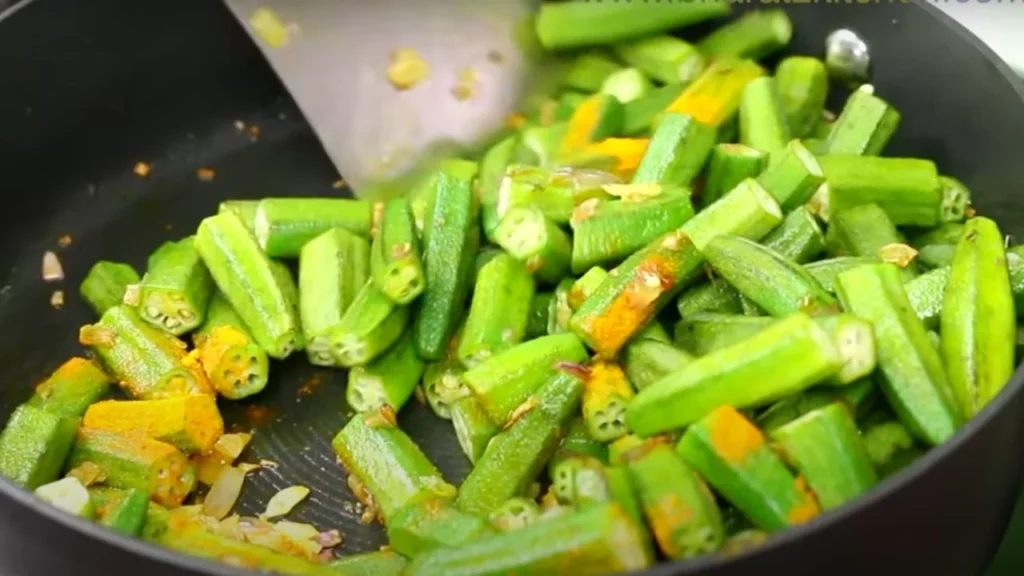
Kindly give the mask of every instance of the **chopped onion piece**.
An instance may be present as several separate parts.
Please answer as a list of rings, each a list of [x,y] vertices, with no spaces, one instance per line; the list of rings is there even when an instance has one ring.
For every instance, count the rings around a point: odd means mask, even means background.
[[[46,282],[62,281],[65,277],[63,268],[56,254],[51,251],[46,251],[43,256],[42,265],[42,277]]]
[[[879,250],[879,258],[884,262],[895,264],[901,268],[906,268],[916,257],[919,251],[908,245],[900,243],[892,243],[884,246]]]
[[[79,335],[79,343],[85,346],[94,347],[94,346],[109,347],[115,343],[117,335],[111,328],[99,325],[85,325],[80,328]]]
[[[316,538],[320,535],[320,531],[314,526],[310,524],[282,520],[274,524],[276,530],[284,534],[290,538],[298,540],[303,539],[311,540]]]
[[[259,464],[245,463],[238,463],[237,467],[247,474],[255,472],[263,468]]]
[[[218,479],[223,471],[231,465],[231,462],[219,454],[212,454],[198,456],[194,458],[197,479],[201,483],[207,485],[213,485]]]
[[[77,478],[84,486],[88,487],[96,483],[103,482],[106,478],[102,469],[97,464],[87,461],[68,471],[67,476]]]
[[[203,504],[203,513],[208,516],[219,519],[226,517],[231,511],[240,495],[246,474],[237,468],[229,467],[223,470],[212,487]]]
[[[339,546],[343,541],[342,534],[337,530],[335,529],[319,533],[313,540],[325,548],[331,548]]]
[[[251,440],[252,435],[248,433],[229,433],[221,436],[215,443],[213,447],[217,453],[231,459],[232,462],[238,458]]]
[[[304,486],[296,485],[284,489],[280,491],[271,498],[267,505],[266,511],[260,517],[266,519],[280,517],[286,515],[309,495],[310,489]]]
[[[51,306],[56,309],[62,308],[65,302],[64,294],[63,290],[55,290],[51,295],[50,302]]]

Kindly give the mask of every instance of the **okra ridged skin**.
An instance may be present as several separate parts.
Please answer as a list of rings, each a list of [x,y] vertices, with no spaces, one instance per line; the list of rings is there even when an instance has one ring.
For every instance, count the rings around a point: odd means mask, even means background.
[[[529,319],[531,303],[535,290],[535,282],[525,265],[508,254],[500,253],[482,267],[477,276],[469,311],[457,351],[458,358],[465,367],[472,367],[501,352],[518,344],[524,339]]]
[[[631,181],[635,184],[650,183],[656,184],[660,183],[687,186],[699,174],[717,139],[717,130],[700,122],[690,115],[667,111],[661,118],[644,155]]]
[[[271,571],[275,573],[299,576],[337,576],[337,572],[325,565],[300,557],[276,551],[266,547],[209,531],[201,527],[190,527],[179,530],[169,530],[152,540],[155,543],[175,551],[216,561],[251,570]]]
[[[744,88],[749,81],[765,75],[765,70],[754,61],[728,57],[715,60],[704,70],[703,74],[691,84],[673,101],[665,108],[665,112],[675,112],[689,115],[699,122],[708,126],[719,127],[728,122],[738,110]]]
[[[260,201],[253,225],[253,231],[256,241],[269,258],[297,258],[306,242],[333,228],[343,228],[364,238],[369,238],[372,221],[372,205],[368,201],[337,198],[266,198]]]
[[[677,301],[677,309],[681,317],[685,319],[695,314],[706,312],[713,313],[738,314],[742,311],[739,293],[725,280],[718,278],[712,278],[708,282],[692,287],[681,293]]]
[[[524,262],[528,270],[535,276],[538,281],[547,284],[555,284],[570,273],[572,250],[572,241],[569,235],[543,214],[541,210],[534,207],[524,207],[510,210],[502,219],[496,232],[496,237],[499,245],[515,258]]]
[[[904,285],[908,298],[914,311],[929,329],[938,327],[939,318],[943,309],[944,297],[950,276],[950,267],[947,265],[927,272],[915,278]],[[1019,246],[1010,248],[1006,252],[1006,257],[1011,287],[1015,302],[1015,310],[1018,315],[1024,311],[1024,255],[1024,247]]]
[[[114,380],[102,370],[94,361],[79,357],[73,357],[61,365],[45,380],[36,386],[34,394],[26,404],[60,416],[80,418],[91,405],[110,393]]]
[[[826,143],[827,153],[835,155],[851,155],[878,156],[883,150],[900,123],[901,115],[896,109],[864,87],[851,94],[839,116],[830,131]]]
[[[698,48],[704,56],[710,59],[718,59],[728,57],[738,57],[756,60],[763,58],[787,45],[792,37],[792,24],[784,11],[777,9],[753,10],[733,21],[717,28],[698,43]]]
[[[410,312],[408,307],[398,306],[371,281],[367,281],[343,315],[337,325],[330,333],[331,350],[337,365],[349,367],[366,365],[389,349],[402,335],[409,320]]]
[[[666,185],[657,196],[646,200],[636,201],[624,200],[596,201],[592,210],[577,209],[570,223],[573,231],[572,248],[572,272],[579,275],[594,266],[616,264],[657,238],[680,227],[694,215],[689,190]]]
[[[862,437],[862,441],[869,459],[877,472],[879,478],[885,478],[899,470],[906,464],[912,461],[923,453],[907,429],[899,422],[895,420],[887,420],[864,426]]]
[[[380,517],[386,522],[408,504],[433,496],[450,499],[455,497],[456,488],[445,481],[441,474],[420,449],[396,424],[394,411],[386,406],[377,411],[355,415],[333,439],[332,446],[348,473],[358,479],[370,498]]]
[[[775,71],[775,78],[782,110],[793,138],[803,138],[810,135],[822,115],[829,91],[829,77],[824,62],[817,58],[806,56],[790,56],[780,61]]]
[[[947,222],[929,230],[919,236],[913,238],[910,243],[918,252],[915,261],[928,268],[939,268],[950,264],[957,244],[963,234],[964,226],[963,222]]]
[[[647,522],[662,553],[670,559],[689,558],[717,551],[724,544],[725,534],[720,511],[713,495],[706,485],[682,460],[671,445],[660,439],[650,439],[643,445],[624,454],[625,465],[642,507]]]
[[[526,329],[524,335],[524,339],[532,339],[547,334],[550,309],[554,296],[553,292],[543,292],[535,291],[534,297],[531,299],[529,312]]]
[[[549,302],[547,334],[552,335],[567,332],[569,331],[569,324],[574,310],[570,304],[569,299],[574,282],[571,278],[566,278],[557,284],[553,292],[551,301]]]
[[[671,84],[654,89],[646,96],[628,103],[624,107],[624,114],[623,125],[621,130],[624,135],[631,136],[638,136],[648,134],[657,117],[683,92],[687,85],[683,84]]]
[[[34,406],[22,405],[14,410],[0,436],[0,474],[26,489],[33,490],[58,478],[74,442],[80,419],[76,417],[62,416]]]
[[[370,246],[366,240],[342,228],[333,228],[307,242],[300,251],[298,275],[300,320],[308,358],[313,365],[332,367],[338,365],[332,351],[331,336],[341,322],[344,314],[366,284],[370,276]]]
[[[105,477],[104,484],[116,488],[146,490],[156,503],[171,508],[179,506],[195,487],[196,479],[194,468],[185,455],[172,445],[136,434],[126,434],[82,427],[78,431],[66,465],[70,469],[87,462],[98,465]]]
[[[583,418],[592,437],[599,441],[610,442],[628,433],[625,421],[626,408],[636,393],[619,364],[597,361],[590,364],[585,370],[582,410]]]
[[[817,221],[806,208],[801,206],[788,213],[781,224],[761,240],[761,244],[777,253],[781,256],[797,264],[804,264],[813,260],[825,251],[825,235]]]
[[[520,144],[520,138],[519,134],[513,134],[500,141],[489,149],[481,159],[478,180],[478,192],[480,199],[481,223],[485,237],[491,242],[495,242],[494,233],[500,220],[497,210],[499,190],[503,183],[507,168],[514,158],[517,148]]]
[[[815,194],[825,181],[825,176],[817,159],[811,151],[798,140],[792,140],[775,151],[767,168],[756,179],[777,201],[785,213],[805,205]]]
[[[617,503],[604,503],[547,518],[519,529],[479,539],[458,547],[437,549],[414,559],[404,573],[409,576],[500,576],[512,573],[526,575],[573,574],[580,576],[591,576],[642,569],[653,563],[653,556],[643,531]]]
[[[200,224],[195,239],[195,246],[211,274],[218,288],[242,319],[258,344],[273,358],[282,359],[290,355],[296,348],[300,333],[299,320],[293,304],[275,275],[271,261],[241,220],[230,211],[204,219]]]
[[[637,394],[627,410],[627,424],[635,434],[645,437],[683,427],[697,421],[715,407],[727,404],[742,409],[763,406],[788,395],[797,393],[838,372],[842,365],[842,358],[828,333],[805,313],[796,313],[775,323],[747,339],[697,359],[680,370],[670,374]]]
[[[587,97],[576,109],[568,122],[568,126],[559,146],[558,155],[564,157],[583,150],[588,144],[599,141],[605,138],[615,136],[621,128],[623,117],[623,104],[615,97],[607,94],[595,93]]]
[[[142,280],[137,272],[130,264],[102,260],[97,262],[92,266],[80,285],[79,292],[83,300],[93,309],[97,316],[101,316],[108,309],[122,303],[125,290],[130,285],[137,284]]]
[[[839,403],[847,408],[850,413],[856,416],[864,416],[873,406],[877,397],[875,384],[872,378],[865,378],[846,387],[829,389],[824,387],[812,388],[800,394],[782,399],[758,414],[756,421],[757,426],[765,432],[770,434],[775,430],[805,415],[834,403]]]
[[[270,260],[270,267],[273,278],[283,297],[286,310],[290,310],[296,324],[294,352],[300,352],[305,350],[305,339],[303,335],[301,325],[299,292],[297,280],[289,266],[280,260]]]
[[[336,560],[327,563],[327,567],[334,571],[335,576],[339,574],[346,576],[399,576],[407,565],[409,561],[403,556],[390,550],[377,551],[346,555]]]
[[[760,316],[749,316],[737,313],[700,312],[681,319],[674,328],[674,339],[677,345],[698,356],[703,356],[754,336],[776,322],[775,318]]]
[[[897,229],[883,209],[878,204],[870,203],[853,207],[836,215],[830,223],[826,237],[826,243],[831,254],[838,256],[871,256],[896,264],[903,270],[902,275],[905,281],[912,280],[920,271],[914,259],[906,262],[906,257],[914,255],[912,250],[904,250],[905,255],[899,256],[897,251],[892,252],[900,257],[892,258],[888,252],[897,246],[907,244],[906,239]]]
[[[475,397],[469,396],[457,400],[450,406],[450,415],[457,439],[463,452],[471,463],[476,463],[483,454],[489,442],[502,428],[492,421]]]
[[[702,206],[707,206],[717,200],[747,178],[756,178],[764,169],[767,165],[768,157],[764,152],[743,144],[731,143],[719,143],[712,149],[708,162],[708,166],[701,197]]]
[[[385,202],[380,229],[373,240],[371,256],[372,277],[376,286],[397,304],[406,305],[421,294],[425,287],[423,267],[420,254],[419,239],[416,232],[412,214],[406,199],[400,198]]]
[[[218,410],[214,396],[202,394],[157,400],[107,400],[92,405],[85,413],[81,424],[87,428],[125,434],[139,433],[172,445],[187,454],[207,454],[224,432],[224,423]]]
[[[536,479],[558,446],[563,425],[578,409],[583,387],[582,382],[569,373],[555,373],[539,389],[522,403],[513,420],[487,444],[486,449],[460,487],[455,503],[460,510],[468,513],[486,516],[509,498],[522,495]]]
[[[571,420],[555,454],[550,461],[548,469],[549,476],[554,480],[553,467],[561,460],[576,457],[586,457],[595,459],[603,464],[607,464],[609,460],[609,448],[607,444],[596,440],[591,435],[582,417],[576,417]]]
[[[248,229],[254,230],[254,223],[260,200],[230,200],[219,203],[217,213],[228,212],[232,212],[239,216]]]
[[[693,356],[669,343],[652,340],[648,340],[637,337],[623,349],[622,361],[628,380],[637,391],[641,391],[668,374],[679,370],[694,360]]]
[[[592,50],[583,52],[575,56],[561,80],[562,86],[589,93],[597,92],[607,77],[624,66],[600,50]]]
[[[199,354],[199,360],[211,384],[218,394],[229,399],[242,399],[264,390],[269,378],[269,362],[267,353],[256,343],[242,320],[219,291],[212,296],[204,322],[193,335],[193,341]]]
[[[782,317],[800,311],[814,314],[839,309],[836,299],[799,265],[764,246],[741,237],[722,235],[714,238],[701,250],[704,256],[717,273],[731,284],[741,293],[773,316]]]
[[[477,163],[459,160],[449,160],[444,162],[435,176],[434,199],[431,205],[425,227],[424,256],[426,287],[420,298],[419,307],[413,326],[417,351],[421,358],[428,360],[439,360],[456,328],[470,289],[469,276],[479,241],[478,207],[473,185],[478,169]]]
[[[930,341],[925,326],[915,315],[901,281],[899,269],[891,264],[877,264],[859,267],[839,275],[836,285],[840,300],[847,311],[873,324],[876,337],[877,363],[882,376],[879,385],[899,418],[917,438],[930,445],[940,444],[952,436],[963,422],[939,351]]]
[[[195,248],[194,237],[190,236],[161,249],[158,257],[153,258],[140,284],[139,315],[146,321],[173,335],[179,335],[191,331],[202,323],[211,296],[215,290],[213,281]]]
[[[694,80],[704,69],[704,59],[695,46],[674,36],[664,35],[656,35],[617,44],[612,48],[615,54],[630,66],[635,67],[651,78],[663,84],[686,84]]]
[[[988,218],[974,217],[966,222],[964,233],[956,247],[944,296],[940,322],[941,353],[955,398],[965,419],[973,418],[1008,382],[1015,369],[1016,316],[1014,300],[1009,275],[1003,235],[996,223]]]
[[[569,292],[568,299],[569,306],[574,310],[578,309],[586,299],[590,297],[593,293],[608,276],[607,270],[598,266],[594,266],[588,270],[574,282]]]
[[[516,409],[533,394],[544,386],[550,378],[558,373],[557,364],[562,362],[577,363],[586,361],[587,354],[580,340],[574,334],[557,334],[542,337],[519,344],[491,357],[463,374],[463,380],[495,423],[504,425]]]
[[[809,413],[771,432],[771,438],[780,445],[785,456],[792,461],[814,494],[822,509],[827,511],[843,505],[871,489],[879,481],[852,416],[847,408],[841,404],[834,403]]]
[[[795,477],[771,448],[760,430],[730,406],[721,406],[687,429],[676,447],[684,462],[695,470],[728,501],[765,532],[776,532],[792,526],[810,521],[820,513],[819,505],[802,477]]]
[[[150,502],[148,492],[138,489],[120,490],[105,488],[90,488],[89,494],[97,513],[97,522],[109,529],[131,536],[139,536],[144,527]]]
[[[789,129],[783,114],[774,78],[766,76],[751,80],[745,87],[741,99],[739,110],[739,120],[740,142],[749,147],[771,154],[785,147],[790,138]]]
[[[145,322],[127,305],[119,305],[107,310],[98,323],[84,327],[80,330],[80,341],[91,348],[125,391],[133,398],[143,400],[166,398],[191,394],[212,394],[210,384],[197,359],[186,352],[186,343]]]
[[[349,371],[346,398],[349,405],[358,412],[375,411],[388,404],[397,412],[403,407],[412,395],[424,371],[424,363],[416,354],[411,335],[407,333],[385,352],[368,364],[354,367]]]
[[[836,290],[836,280],[841,273],[861,266],[880,263],[880,259],[874,256],[858,257],[847,256],[845,257],[838,257],[815,261],[804,265],[804,269],[827,290],[834,294]]]
[[[875,203],[882,207],[895,226],[934,226],[939,223],[942,194],[935,163],[925,159],[827,155],[817,157],[827,183],[818,192],[826,197],[825,201],[818,200],[818,216],[829,222],[836,215],[848,209],[862,204]]]
[[[480,517],[462,512],[443,499],[430,498],[421,502],[410,504],[397,513],[388,523],[387,534],[390,548],[408,557],[415,557],[436,548],[460,546],[472,541],[495,533],[488,521]]]

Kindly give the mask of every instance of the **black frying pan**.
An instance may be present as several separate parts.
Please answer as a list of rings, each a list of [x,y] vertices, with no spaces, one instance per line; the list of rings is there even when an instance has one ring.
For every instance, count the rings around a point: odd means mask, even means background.
[[[93,261],[106,257],[138,264],[163,240],[187,235],[223,198],[277,195],[333,195],[337,176],[310,130],[253,45],[218,0],[37,0],[25,3],[0,21],[0,188],[5,204],[0,214],[0,368],[0,422],[30,394],[30,386],[80,349],[76,329],[93,318],[76,296],[78,284]],[[734,560],[711,558],[653,567],[648,574],[885,574],[971,575],[981,573],[999,542],[1019,485],[1021,441],[1024,437],[1024,375],[1020,371],[1001,396],[951,440],[853,504],[776,537],[760,549]],[[901,3],[834,5],[825,3],[793,9],[795,52],[819,54],[826,34],[838,27],[852,27],[871,43],[877,90],[904,113],[903,124],[886,154],[926,156],[966,182],[976,195],[976,206],[1020,238],[1024,228],[1024,109],[1020,85],[979,41],[934,9]],[[313,369],[299,357],[273,368],[272,385],[255,399],[225,407],[228,421],[241,424],[264,412],[246,461],[266,458],[280,463],[278,470],[264,470],[247,482],[240,512],[254,515],[279,488],[296,483],[311,486],[314,495],[291,517],[344,533],[343,553],[372,550],[386,542],[380,526],[364,526],[341,504],[353,501],[328,442],[345,421],[343,399],[344,373]],[[0,576],[113,573],[134,575],[239,574],[230,568],[188,558],[120,536],[47,507],[4,480],[0,480]],[[451,431],[416,404],[402,413],[402,425],[453,482],[460,482],[468,467]],[[62,286],[45,285],[40,278],[41,255],[67,233],[74,243],[59,252],[69,278]],[[263,127],[258,143],[235,133],[235,119]],[[69,303],[59,311],[49,305],[52,289],[64,288]],[[146,181],[131,174],[138,160],[152,161],[153,173]],[[200,165],[216,169],[215,181],[200,183],[195,174]]]

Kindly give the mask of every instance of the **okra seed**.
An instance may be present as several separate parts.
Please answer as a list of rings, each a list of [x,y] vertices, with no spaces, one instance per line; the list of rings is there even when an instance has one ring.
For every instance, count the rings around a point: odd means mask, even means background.
[[[157,319],[162,315],[159,307],[151,305],[146,307],[146,314],[150,317]]]

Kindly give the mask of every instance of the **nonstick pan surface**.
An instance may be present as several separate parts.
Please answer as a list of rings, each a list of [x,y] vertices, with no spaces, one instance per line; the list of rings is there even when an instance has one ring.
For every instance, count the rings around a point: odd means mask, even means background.
[[[215,1],[37,0],[23,5],[0,22],[0,235],[0,368],[0,422],[30,394],[33,385],[71,355],[81,354],[76,329],[94,318],[77,296],[77,285],[97,259],[124,260],[141,267],[150,251],[165,240],[185,236],[224,199],[275,196],[328,196],[346,193],[333,186],[339,178],[304,120],[255,48],[220,3]],[[1010,512],[1020,473],[1019,449],[1024,430],[1024,377],[1019,373],[1000,398],[952,440],[854,504],[776,538],[758,551],[731,562],[715,559],[656,566],[650,574],[688,573],[737,574],[753,569],[802,574],[881,574],[896,570],[933,574],[977,574],[992,555]],[[827,33],[845,25],[863,34],[872,46],[877,90],[904,112],[904,122],[886,154],[932,157],[947,172],[962,178],[976,193],[977,207],[1019,238],[1024,231],[1024,153],[1024,113],[1018,88],[987,48],[935,10],[912,5],[821,5],[793,9],[795,53],[819,54]],[[275,491],[296,483],[312,488],[312,496],[289,517],[344,534],[343,554],[375,549],[386,543],[381,527],[361,525],[329,441],[349,416],[344,401],[345,372],[313,368],[299,355],[272,367],[272,384],[256,398],[223,405],[228,422],[256,433],[243,461],[277,463],[248,479],[238,512],[256,515]],[[186,558],[121,537],[50,510],[4,481],[0,481],[0,576],[115,570],[132,574],[235,573],[228,568]],[[424,405],[414,404],[401,413],[401,424],[454,484],[469,470],[449,425],[437,420]],[[45,284],[40,277],[41,256],[46,249],[58,252],[68,278],[61,284]],[[152,173],[144,180],[131,172],[139,160],[152,164]],[[51,292],[63,289],[66,303],[60,310],[50,306]],[[201,166],[215,170],[212,182],[196,178]],[[235,126],[259,126],[258,139]],[[58,248],[58,237],[71,235],[71,246]]]

